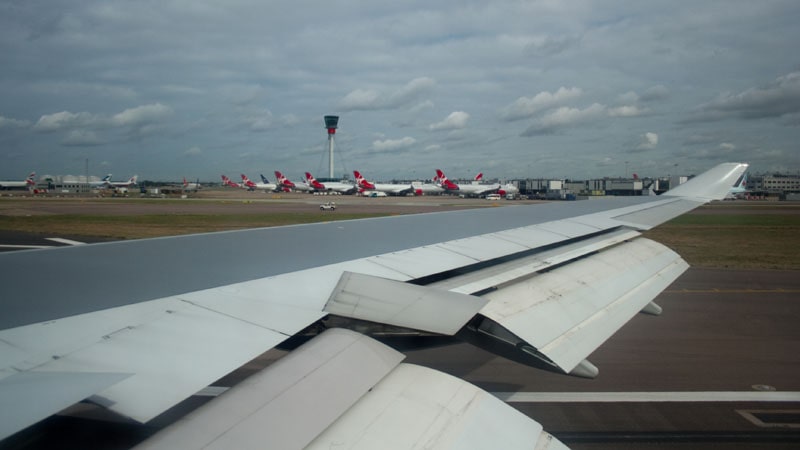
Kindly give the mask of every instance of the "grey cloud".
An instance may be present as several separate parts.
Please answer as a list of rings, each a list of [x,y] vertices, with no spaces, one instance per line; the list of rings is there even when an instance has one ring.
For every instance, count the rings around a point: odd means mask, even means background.
[[[640,100],[644,102],[651,102],[664,100],[670,97],[670,93],[669,89],[662,85],[657,85],[648,89],[640,96]]]
[[[525,46],[524,51],[526,55],[542,57],[549,56],[553,56],[561,53],[576,45],[580,42],[580,38],[569,36],[544,36],[544,37],[535,37],[529,44]]]
[[[699,118],[709,120],[720,120],[725,118],[734,117],[749,119],[758,119],[782,116],[800,112],[800,72],[793,72],[779,78],[765,87],[751,88],[737,94],[726,93],[721,95],[716,99],[699,107]]]
[[[82,147],[91,146],[97,146],[105,144],[106,142],[98,136],[96,132],[89,130],[71,130],[64,138],[61,142],[62,145],[67,146],[78,146]]]
[[[30,122],[25,120],[21,120],[0,116],[0,129],[5,128],[22,128],[30,126]]]

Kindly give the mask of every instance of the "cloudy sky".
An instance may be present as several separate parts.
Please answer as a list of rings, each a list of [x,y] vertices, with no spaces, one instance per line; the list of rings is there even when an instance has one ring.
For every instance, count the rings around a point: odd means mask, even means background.
[[[306,169],[325,177],[328,165],[323,114],[341,115],[336,141],[337,175],[357,169],[374,179],[401,177],[430,178],[438,166],[454,179],[482,171],[488,177],[586,177],[635,173],[645,176],[695,173],[723,161],[749,161],[754,171],[800,171],[800,1],[685,1],[410,1],[406,2],[202,0],[80,1],[2,0],[0,12],[0,179],[23,179],[32,169],[41,174],[83,174],[87,158],[92,176],[113,173],[116,180],[135,174],[150,180],[200,179],[217,181],[220,174],[271,175],[276,168],[296,179]]]

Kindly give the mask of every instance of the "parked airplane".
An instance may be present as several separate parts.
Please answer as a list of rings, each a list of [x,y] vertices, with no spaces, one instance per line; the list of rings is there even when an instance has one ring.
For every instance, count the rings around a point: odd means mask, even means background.
[[[750,191],[749,190],[747,184],[747,171],[741,177],[734,185],[730,191],[730,194],[734,195],[739,194],[744,194]]]
[[[357,191],[357,187],[353,184],[341,182],[329,181],[322,183],[315,179],[310,172],[305,172],[305,178],[306,182],[314,192],[335,192],[343,194],[352,194]]]
[[[108,174],[100,180],[98,181],[89,181],[88,183],[89,187],[94,188],[101,188],[103,189],[111,187],[110,183],[111,181],[112,174]]]
[[[414,194],[421,195],[421,192],[417,193],[412,184],[373,183],[366,180],[359,171],[355,170],[353,172],[358,188],[364,191],[376,191],[394,195],[405,195]]]
[[[262,174],[260,174],[260,178],[261,178],[263,184],[267,185],[271,184],[274,186],[272,190],[275,191],[279,191],[281,190],[278,185],[277,183],[272,183]]]
[[[199,181],[199,178],[196,182],[192,183],[188,182],[184,176],[182,184],[182,187],[185,192],[191,192],[196,191],[201,189],[202,187]]]
[[[293,182],[286,177],[279,171],[276,170],[274,173],[276,177],[278,187],[282,190],[287,192],[292,191],[296,191],[307,192],[313,190],[310,186],[304,182],[298,184]]]
[[[448,179],[441,169],[436,169],[437,178],[442,188],[449,192],[467,196],[483,196],[490,193],[498,193],[502,186],[498,183],[492,184],[466,184],[460,185],[455,183]]]
[[[238,183],[234,182],[231,180],[225,175],[221,175],[223,185],[226,186],[236,188],[245,188],[245,187]]]
[[[138,175],[135,175],[125,181],[110,181],[110,174],[105,178],[104,178],[106,185],[113,188],[126,188],[137,184]]]
[[[374,219],[356,220],[102,243],[74,247],[0,253],[0,297],[4,302],[0,323],[0,440],[83,399],[140,423],[147,422],[265,351],[298,334],[325,329],[333,318],[369,334],[385,331],[385,325],[419,333],[453,336],[515,361],[558,373],[593,378],[599,370],[586,358],[638,312],[658,315],[660,308],[651,301],[689,267],[678,254],[640,233],[726,194],[748,165],[726,162],[659,196],[476,209],[381,218],[379,240]],[[422,442],[437,449],[454,442],[483,443],[483,447],[565,449],[532,420],[491,395],[459,379],[423,367],[400,363],[405,356],[353,331],[330,329],[142,443],[145,448],[304,448],[355,447],[412,448]],[[156,255],[177,255],[194,262],[214,255],[215,267],[176,271],[173,260]],[[266,255],[281,255],[280,264],[254,264]]]
[[[266,181],[265,176],[261,175],[263,182],[261,183],[254,182],[248,178],[245,174],[241,174],[242,183],[247,189],[252,190],[261,189],[267,191],[274,191],[277,189],[277,185]]]
[[[0,189],[4,190],[13,189],[18,189],[22,188],[31,189],[36,185],[35,177],[36,173],[32,171],[25,180],[17,181],[0,181]]]
[[[480,197],[488,194],[495,193],[501,196],[509,194],[515,195],[519,193],[519,189],[515,186],[511,184],[502,185],[498,183],[490,184],[465,184],[459,185],[449,180],[441,170],[436,169],[436,179],[442,188],[449,192],[467,196],[473,196]],[[479,181],[483,179],[483,174],[479,172],[474,181]]]

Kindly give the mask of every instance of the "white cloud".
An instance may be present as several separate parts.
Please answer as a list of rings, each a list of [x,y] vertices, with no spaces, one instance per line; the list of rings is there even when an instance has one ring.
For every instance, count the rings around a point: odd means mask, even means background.
[[[409,137],[402,137],[404,138],[394,140],[390,139],[384,140],[377,140],[373,142],[372,146],[374,150],[383,152],[384,151],[394,151],[407,149],[411,147],[416,143],[416,139]]]
[[[83,127],[96,125],[100,121],[99,117],[87,112],[73,113],[66,111],[62,111],[57,113],[41,116],[34,126],[34,130],[42,132],[52,132],[71,129],[78,127]]]
[[[554,93],[547,91],[540,92],[533,97],[521,97],[511,104],[502,109],[500,115],[503,120],[512,121],[531,117],[537,113],[565,103],[581,96],[582,92],[581,88],[573,87],[569,88],[561,87]]]
[[[357,89],[347,94],[339,103],[339,106],[343,111],[396,109],[406,105],[414,101],[420,96],[432,89],[436,83],[434,79],[427,77],[421,77],[412,80],[405,85],[392,92],[386,93],[385,94],[373,89]]]
[[[734,144],[726,142],[719,144],[719,148],[722,150],[731,151],[735,149],[736,147]]]
[[[195,146],[193,146],[184,151],[183,154],[185,156],[199,156],[203,154],[203,152],[199,147]]]
[[[650,150],[655,149],[659,141],[659,137],[657,133],[652,132],[648,132],[640,136],[640,142],[637,148],[641,150]]]
[[[448,117],[441,121],[430,125],[429,129],[434,131],[445,130],[465,129],[470,116],[468,113],[461,111],[456,111],[451,113]]]
[[[534,123],[521,135],[526,136],[530,136],[546,134],[552,134],[562,129],[573,127],[580,124],[590,123],[599,119],[606,115],[607,109],[604,105],[595,103],[583,109],[564,107],[559,108],[534,121]]]
[[[251,131],[266,131],[273,127],[273,114],[268,110],[260,110],[252,113],[243,118],[244,123],[249,127]]]
[[[635,117],[640,116],[648,112],[648,109],[643,109],[638,106],[634,105],[624,105],[617,107],[609,108],[608,114],[613,117]]]
[[[113,116],[112,121],[114,125],[123,126],[138,127],[158,122],[174,114],[171,108],[160,103],[144,105],[124,110],[124,111]]]

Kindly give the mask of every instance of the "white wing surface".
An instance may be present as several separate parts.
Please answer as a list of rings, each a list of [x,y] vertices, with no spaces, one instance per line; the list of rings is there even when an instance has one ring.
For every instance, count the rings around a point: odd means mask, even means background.
[[[365,449],[387,448],[420,449],[528,449],[532,448],[553,449],[566,448],[542,430],[540,425],[486,392],[457,378],[426,368],[402,363],[403,355],[365,336],[347,330],[330,329],[258,374],[236,386],[137,447],[141,449],[180,448],[228,449],[280,448],[285,449]]]
[[[592,377],[598,370],[585,358],[638,311],[659,312],[651,300],[687,267],[678,255],[661,245],[639,237],[639,233],[712,199],[721,199],[748,166],[729,162],[714,168],[672,191],[670,195],[484,209],[162,238],[0,254],[0,330],[0,399],[19,399],[13,407],[3,401],[2,414],[16,417],[0,426],[0,439],[61,409],[65,405],[84,397],[143,423],[260,354],[330,314],[368,322],[457,336],[498,354],[545,369]],[[178,256],[196,262],[185,270],[177,271],[165,254]],[[112,266],[104,263],[111,257],[120,262]]]

